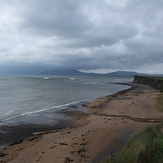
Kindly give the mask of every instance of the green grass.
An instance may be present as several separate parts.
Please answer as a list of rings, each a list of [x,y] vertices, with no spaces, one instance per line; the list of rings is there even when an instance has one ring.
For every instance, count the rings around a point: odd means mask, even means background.
[[[143,77],[155,78],[153,79],[163,80],[163,77],[155,76],[145,76]]]
[[[159,80],[163,80],[163,77],[151,77]]]
[[[163,94],[159,95],[156,99],[156,109],[163,112]]]
[[[163,163],[163,123],[155,125],[149,127],[143,131],[139,134],[132,138],[120,153],[119,155],[110,157],[106,160],[101,163]]]

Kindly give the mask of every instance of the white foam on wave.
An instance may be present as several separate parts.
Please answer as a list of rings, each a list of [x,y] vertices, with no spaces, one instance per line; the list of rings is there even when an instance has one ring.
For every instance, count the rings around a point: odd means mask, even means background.
[[[79,78],[69,78],[69,80],[77,80]]]
[[[44,80],[49,80],[51,78],[47,77],[43,77]]]
[[[56,109],[54,111],[56,112],[61,110],[65,108],[66,107],[77,104],[81,102],[90,101],[88,100],[80,100],[82,101],[71,102],[66,104],[55,106],[53,106],[51,107],[38,110],[21,113],[19,113],[10,117],[6,118],[0,120],[2,122],[14,119],[22,116],[35,114],[38,113],[46,111],[53,109]]]

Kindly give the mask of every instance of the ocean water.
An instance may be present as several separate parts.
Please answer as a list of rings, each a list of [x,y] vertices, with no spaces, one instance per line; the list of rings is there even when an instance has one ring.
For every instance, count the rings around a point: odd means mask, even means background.
[[[93,100],[103,96],[110,95],[122,90],[129,88],[128,86],[122,85],[112,84],[115,83],[131,82],[133,78],[121,78],[99,77],[68,77],[46,76],[0,76],[0,121],[24,115],[38,112],[42,112],[49,109],[52,109],[57,111],[63,109],[63,106],[65,106],[83,101]]]

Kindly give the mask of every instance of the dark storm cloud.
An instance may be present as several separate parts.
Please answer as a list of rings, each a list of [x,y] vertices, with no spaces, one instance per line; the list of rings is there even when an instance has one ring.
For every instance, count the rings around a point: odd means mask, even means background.
[[[61,1],[47,0],[48,1],[41,0],[31,1],[31,0],[24,3],[20,13],[22,18],[22,22],[21,27],[24,29],[31,30],[37,34],[53,35],[63,38],[67,38],[71,39],[75,38],[79,41],[79,45],[86,46],[98,46],[104,44],[109,45],[114,43],[121,39],[129,38],[135,35],[137,31],[134,27],[129,24],[126,24],[126,22],[120,22],[113,17],[108,15],[102,15],[110,12],[107,7],[111,8],[104,0],[101,4],[101,8],[95,5],[99,3],[97,0],[93,1],[93,0],[86,3],[86,1],[75,0],[59,0]],[[32,8],[30,7],[32,4]],[[92,8],[97,8],[95,9]]]
[[[9,0],[7,4],[6,0],[1,0],[0,5],[4,7],[0,10],[1,17],[0,34],[2,43],[0,47],[1,62],[7,63],[44,64],[54,66],[67,67],[81,69],[112,69],[139,70],[153,72],[160,72],[160,66],[163,66],[163,59],[162,55],[163,49],[163,33],[162,29],[163,23],[163,13],[162,9],[163,5],[163,1],[159,0],[155,1],[151,0],[124,0],[120,1],[116,0],[91,0],[87,1],[75,0],[23,0]]]
[[[88,21],[86,16],[84,15],[80,9],[81,1],[77,0],[62,0],[58,1],[50,0],[36,0],[34,1],[30,0],[22,4],[19,4],[22,8],[20,13],[23,21],[22,28],[28,28],[39,34],[52,35],[57,35],[65,37],[69,37],[78,36],[87,29],[91,27],[91,25]]]

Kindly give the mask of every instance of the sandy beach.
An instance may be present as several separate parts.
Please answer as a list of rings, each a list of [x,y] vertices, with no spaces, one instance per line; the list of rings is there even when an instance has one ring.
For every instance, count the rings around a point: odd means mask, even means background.
[[[61,129],[39,134],[35,136],[29,138],[21,143],[9,146],[5,149],[1,149],[1,153],[0,162],[19,163],[72,163],[97,163],[110,155],[115,155],[121,150],[131,137],[138,133],[146,127],[152,124],[159,122],[163,120],[163,114],[155,109],[155,99],[160,93],[156,90],[146,85],[131,83],[135,87],[129,90],[120,92],[114,95],[98,99],[93,102],[83,105],[88,108],[88,113],[73,110],[65,112],[73,117],[73,121],[71,126]]]

